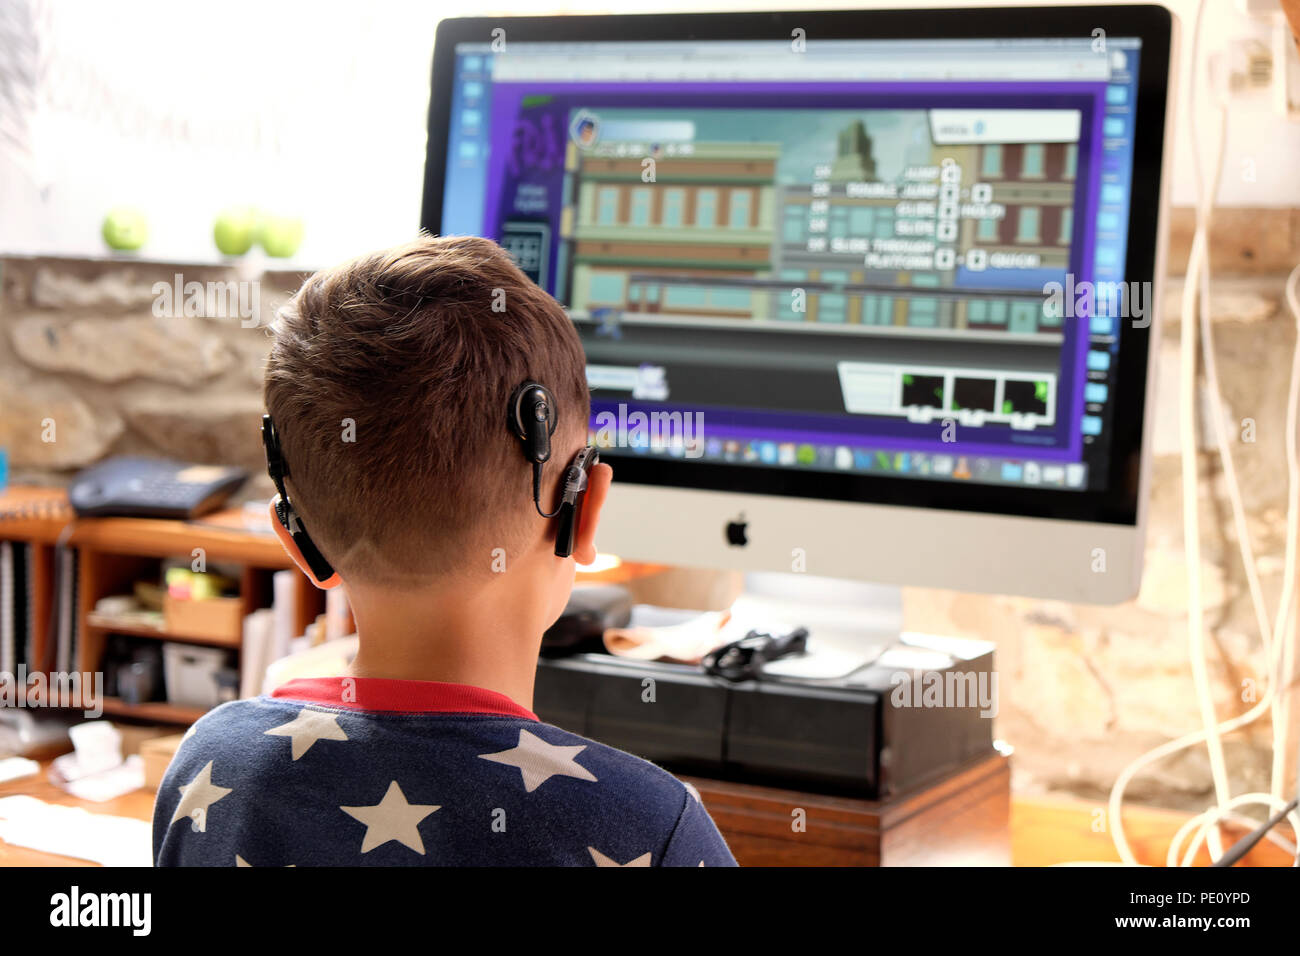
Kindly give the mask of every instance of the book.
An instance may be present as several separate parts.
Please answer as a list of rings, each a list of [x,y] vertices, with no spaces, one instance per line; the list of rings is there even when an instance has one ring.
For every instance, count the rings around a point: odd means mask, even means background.
[[[274,610],[263,608],[246,615],[244,619],[241,658],[241,673],[240,698],[256,697],[262,693],[266,670],[270,663],[271,644],[275,626]]]
[[[69,674],[77,665],[77,649],[79,633],[78,594],[79,585],[78,552],[73,548],[59,547],[56,553],[57,577],[57,617],[55,671]]]
[[[284,570],[273,573],[273,606],[275,625],[269,663],[291,653],[291,641],[297,636],[295,624],[298,618],[298,582],[299,572],[292,570]]]
[[[16,673],[16,628],[14,542],[8,541],[0,541],[0,675],[11,675]]]

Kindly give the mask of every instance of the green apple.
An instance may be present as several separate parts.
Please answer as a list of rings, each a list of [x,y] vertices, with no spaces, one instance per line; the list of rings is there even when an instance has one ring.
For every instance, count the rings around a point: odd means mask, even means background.
[[[258,237],[258,215],[254,209],[247,207],[232,207],[222,211],[216,219],[213,232],[215,244],[220,252],[227,256],[239,256],[248,252]]]
[[[120,207],[110,210],[104,219],[101,232],[104,240],[111,249],[118,251],[135,251],[142,247],[148,236],[147,218],[140,210],[130,207]]]
[[[278,258],[290,258],[297,252],[302,242],[304,229],[302,220],[295,217],[268,216],[263,220],[260,235],[260,242],[267,255]]]

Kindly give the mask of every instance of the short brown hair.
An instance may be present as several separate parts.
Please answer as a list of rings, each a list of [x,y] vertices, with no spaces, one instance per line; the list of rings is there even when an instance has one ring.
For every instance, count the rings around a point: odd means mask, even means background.
[[[545,528],[532,503],[531,468],[508,425],[507,406],[515,387],[533,379],[552,391],[560,420],[543,494],[552,488],[567,461],[554,462],[585,437],[589,412],[584,353],[576,331],[561,306],[523,274],[499,246],[485,238],[425,238],[313,274],[278,315],[265,381],[264,401],[278,431],[289,472],[288,491],[316,545],[345,577],[394,583],[467,568],[478,561],[488,571],[495,547],[511,556]]]

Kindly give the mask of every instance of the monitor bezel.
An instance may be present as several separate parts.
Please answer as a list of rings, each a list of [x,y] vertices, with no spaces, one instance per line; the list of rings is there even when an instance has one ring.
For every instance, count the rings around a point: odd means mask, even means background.
[[[536,17],[479,17],[442,20],[438,26],[434,51],[421,227],[436,236],[441,228],[456,44],[491,41],[494,29],[503,28],[508,42],[661,41],[785,39],[798,27],[813,39],[1016,39],[1093,38],[1102,29],[1107,37],[1134,37],[1141,40],[1125,280],[1160,287],[1155,274],[1164,165],[1166,116],[1173,22],[1169,9],[1152,4],[1114,6],[981,8],[911,10],[595,15]],[[1137,414],[1113,414],[1106,490],[1082,490],[896,477],[795,467],[738,464],[601,450],[613,465],[619,483],[986,513],[1136,526],[1139,520],[1151,342],[1159,318],[1148,313],[1145,329],[1122,321],[1112,408],[1136,408]]]

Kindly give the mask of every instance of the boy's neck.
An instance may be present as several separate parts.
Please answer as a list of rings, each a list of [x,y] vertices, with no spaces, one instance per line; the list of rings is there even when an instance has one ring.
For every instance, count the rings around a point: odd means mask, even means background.
[[[531,711],[537,660],[545,623],[540,620],[536,603],[527,595],[490,585],[481,589],[455,588],[395,592],[348,589],[358,629],[359,650],[348,672],[355,677],[432,681],[469,685],[498,692]]]

